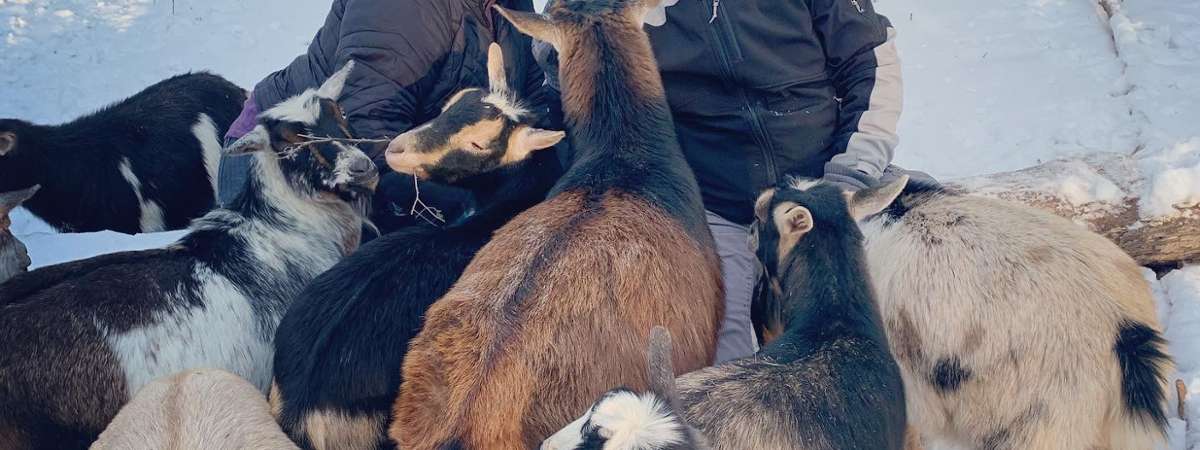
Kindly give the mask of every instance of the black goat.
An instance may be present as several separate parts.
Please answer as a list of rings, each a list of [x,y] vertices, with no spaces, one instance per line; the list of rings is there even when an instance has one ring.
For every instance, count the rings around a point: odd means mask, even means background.
[[[756,202],[753,246],[766,269],[764,283],[755,304],[757,317],[768,328],[761,331],[772,342],[755,355],[677,377],[680,409],[688,425],[701,430],[714,450],[746,449],[767,450],[903,449],[905,444],[906,406],[901,372],[890,351],[865,261],[862,235],[854,221],[885,209],[907,184],[907,177],[887,185],[846,196],[835,186],[822,182],[800,181],[764,192]],[[601,445],[583,446],[589,429],[578,419],[542,445],[543,450],[598,448],[613,450],[646,450],[676,448],[681,438],[666,443],[648,438],[605,442]],[[612,398],[601,397],[585,417],[607,405],[605,422],[620,424],[646,421],[645,408],[617,407]],[[644,406],[647,397],[665,396],[653,391],[642,396]],[[671,414],[660,414],[663,421],[677,421]]]
[[[193,219],[211,210],[215,205],[216,173],[223,133],[237,117],[247,96],[244,90],[219,76],[202,72],[176,76],[153,85],[127,99],[62,125],[45,126],[14,119],[0,119],[0,193],[41,185],[42,189],[24,205],[34,214],[61,231],[82,232],[112,230],[131,234],[184,228]]]
[[[705,433],[715,449],[903,449],[906,429],[906,407],[901,374],[889,347],[864,255],[863,237],[855,221],[883,210],[896,198],[907,183],[907,176],[894,182],[848,196],[832,184],[801,180],[762,193],[756,204],[752,243],[765,269],[764,286],[756,300],[755,312],[769,328],[762,332],[771,342],[754,356],[688,374],[677,379],[687,421]]]
[[[310,90],[260,115],[257,128],[230,148],[236,152],[254,152],[256,159],[244,192],[226,209],[218,209],[193,222],[190,233],[175,244],[158,250],[117,253],[39,269],[16,277],[0,286],[0,427],[0,448],[7,450],[33,448],[83,448],[93,441],[131,396],[151,380],[192,368],[220,368],[244,377],[265,393],[269,385],[275,327],[290,303],[307,283],[358,246],[364,209],[378,178],[373,162],[357,148],[330,139],[308,140],[305,136],[348,138],[346,121],[334,100],[339,96],[349,65],[318,90]]]
[[[490,240],[492,232],[517,214],[544,199],[559,171],[554,151],[537,151],[525,161],[517,161],[537,146],[551,147],[564,133],[537,130],[531,127],[534,117],[506,96],[492,96],[480,89],[469,89],[451,99],[440,116],[414,133],[399,138],[397,145],[440,146],[464,141],[463,133],[497,117],[511,133],[532,133],[545,137],[539,141],[502,139],[500,133],[490,138],[472,137],[506,165],[465,165],[453,169],[468,176],[451,180],[433,176],[437,180],[470,190],[476,199],[476,212],[444,229],[416,225],[383,236],[367,244],[313,281],[299,296],[284,317],[277,332],[272,399],[280,422],[291,438],[307,449],[393,447],[384,432],[401,380],[401,368],[408,343],[421,328],[426,309],[451,288],[477,251]],[[497,46],[489,55],[489,65],[502,71],[503,63]],[[496,92],[505,80],[492,76],[491,91]],[[418,134],[439,130],[444,134],[426,139]],[[520,112],[512,117],[496,113],[503,110]],[[464,148],[464,155],[478,153],[472,148]]]

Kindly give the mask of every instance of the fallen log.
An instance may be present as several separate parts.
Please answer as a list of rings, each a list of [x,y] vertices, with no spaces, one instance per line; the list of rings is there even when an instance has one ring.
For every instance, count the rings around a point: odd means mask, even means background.
[[[1085,157],[1052,161],[1030,168],[951,181],[946,184],[972,193],[1019,202],[1052,212],[1081,224],[1111,239],[1141,264],[1161,271],[1176,268],[1188,263],[1200,263],[1200,205],[1176,205],[1174,214],[1144,218],[1140,213],[1140,196],[1144,191],[1145,178],[1141,173],[1136,159],[1128,155],[1114,154],[1094,154]]]

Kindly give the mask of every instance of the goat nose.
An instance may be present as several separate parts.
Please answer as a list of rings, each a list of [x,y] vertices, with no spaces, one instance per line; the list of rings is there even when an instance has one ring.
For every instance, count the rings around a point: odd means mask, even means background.
[[[373,163],[369,159],[363,158],[357,158],[349,163],[349,170],[352,176],[360,176],[369,175],[375,168]]]
[[[405,152],[410,145],[412,138],[411,133],[405,133],[398,136],[391,141],[386,149],[386,153],[400,154]]]

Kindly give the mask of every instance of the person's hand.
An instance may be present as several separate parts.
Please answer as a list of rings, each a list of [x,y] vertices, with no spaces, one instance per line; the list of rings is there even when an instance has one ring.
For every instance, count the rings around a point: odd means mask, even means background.
[[[831,162],[825,164],[825,173],[822,179],[841,187],[844,191],[853,192],[873,186],[879,183],[878,178],[872,176],[862,171]]]

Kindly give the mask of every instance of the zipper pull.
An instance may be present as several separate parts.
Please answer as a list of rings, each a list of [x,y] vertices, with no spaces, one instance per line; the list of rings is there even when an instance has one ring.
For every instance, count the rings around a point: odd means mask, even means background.
[[[712,15],[708,23],[711,24],[718,18],[718,14],[720,2],[720,0],[713,0]]]

